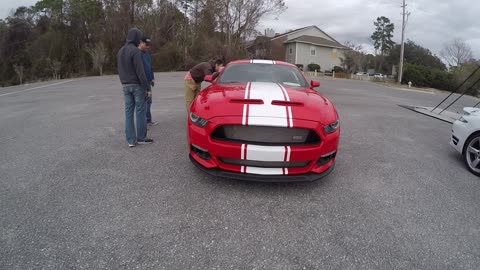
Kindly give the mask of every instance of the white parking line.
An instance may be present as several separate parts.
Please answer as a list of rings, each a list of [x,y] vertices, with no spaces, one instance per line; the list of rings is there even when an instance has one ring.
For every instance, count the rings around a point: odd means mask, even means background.
[[[13,94],[25,92],[33,90],[47,87],[52,86],[53,86],[70,82],[75,81],[73,80],[67,80],[69,81],[65,81],[52,84],[40,86],[27,89],[19,91],[13,92],[2,94],[0,94],[0,98],[2,96],[5,96]]]

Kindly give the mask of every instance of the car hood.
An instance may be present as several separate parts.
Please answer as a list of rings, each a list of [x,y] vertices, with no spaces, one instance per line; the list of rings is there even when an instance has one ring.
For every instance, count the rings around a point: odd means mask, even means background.
[[[262,82],[254,82],[251,83],[213,84],[204,89],[195,100],[192,106],[192,111],[207,120],[219,116],[241,116],[244,120],[248,122],[248,118],[254,118],[258,119],[262,118],[267,121],[284,118],[315,121],[324,124],[329,124],[333,122],[337,119],[337,113],[332,103],[325,97],[313,89]]]

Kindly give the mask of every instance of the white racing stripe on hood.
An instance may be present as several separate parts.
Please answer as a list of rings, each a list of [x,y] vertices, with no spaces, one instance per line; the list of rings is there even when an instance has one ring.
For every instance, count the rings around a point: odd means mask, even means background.
[[[242,125],[246,125],[247,123],[248,105],[249,104],[244,104],[243,107],[242,124]],[[249,93],[251,85],[251,84],[249,81],[246,86],[245,92],[244,99],[249,99]]]
[[[249,125],[286,127],[293,127],[292,112],[290,106],[280,106],[271,104],[273,100],[286,101],[290,101],[288,93],[284,87],[279,84],[264,82],[252,82],[247,84],[244,99],[259,99],[263,100],[263,104],[245,104],[243,110],[242,125]],[[290,161],[291,150],[290,146],[266,146],[241,144],[241,160],[268,161]],[[247,166],[241,166],[241,172],[246,173],[268,175],[288,175],[288,168],[263,168]]]
[[[249,92],[249,99],[259,99],[263,100],[264,104],[250,104],[245,107],[244,108],[243,116],[247,118],[245,125],[251,125],[272,126],[285,127],[289,126],[288,115],[288,109],[284,106],[277,106],[271,104],[273,100],[278,100],[285,101],[285,94],[280,86],[274,83],[260,82],[252,82],[249,89],[245,90]]]
[[[293,127],[293,123],[292,112],[291,106],[287,106],[287,111],[288,125],[289,127]],[[290,101],[290,98],[287,91],[283,86],[284,85],[278,84],[279,86],[282,90],[285,96],[286,101]]]
[[[255,59],[250,61],[252,62],[250,63],[259,64],[274,64],[276,63],[272,60],[265,60],[259,59]]]

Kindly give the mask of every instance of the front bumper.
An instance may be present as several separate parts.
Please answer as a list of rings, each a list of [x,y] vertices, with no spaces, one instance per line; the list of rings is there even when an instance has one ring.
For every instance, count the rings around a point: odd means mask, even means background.
[[[246,142],[223,141],[210,136],[217,126],[228,124],[236,124],[241,121],[241,117],[223,117],[219,119],[210,119],[208,125],[203,128],[190,124],[188,128],[188,141],[190,149],[189,157],[195,165],[208,174],[230,178],[253,181],[280,182],[309,181],[315,181],[327,175],[333,170],[339,141],[340,129],[330,134],[323,133],[323,128],[319,123],[311,121],[295,120],[296,126],[313,130],[320,136],[320,142],[308,145],[294,145],[272,146],[253,144]]]
[[[245,181],[264,182],[269,182],[273,183],[280,182],[311,182],[319,180],[330,174],[334,170],[335,165],[334,161],[331,165],[327,170],[322,173],[310,173],[294,175],[268,175],[252,174],[248,174],[226,171],[216,168],[207,169],[196,161],[190,153],[189,157],[192,163],[199,169],[205,173],[216,177],[220,177]]]
[[[468,123],[464,123],[460,121],[456,120],[452,126],[452,131],[449,144],[456,150],[460,153],[463,153],[463,149],[465,142],[467,139],[469,135],[469,128]]]

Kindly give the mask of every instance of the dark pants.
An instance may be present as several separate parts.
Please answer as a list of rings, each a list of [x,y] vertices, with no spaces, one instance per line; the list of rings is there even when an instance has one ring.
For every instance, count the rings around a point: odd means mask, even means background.
[[[150,112],[152,101],[152,97],[147,97],[146,100],[146,117],[147,123],[151,123],[152,121],[151,110]]]

